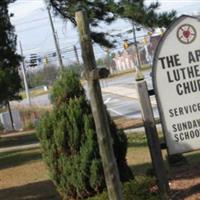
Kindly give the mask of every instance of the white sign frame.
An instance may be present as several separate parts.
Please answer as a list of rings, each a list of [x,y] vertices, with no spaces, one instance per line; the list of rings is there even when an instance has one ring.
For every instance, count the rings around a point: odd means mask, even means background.
[[[177,111],[176,108],[181,112],[181,107],[186,108],[183,106],[191,103],[187,101],[184,105],[183,102],[189,98],[187,93],[187,98],[185,98],[183,94],[181,102],[179,97],[181,93],[180,91],[175,97],[179,102],[174,102],[175,106],[171,105],[170,109],[170,101],[173,103],[171,96],[171,94],[176,92],[171,90],[174,88],[171,86],[177,84],[176,89],[179,82],[173,83],[169,83],[169,75],[175,68],[169,66],[171,65],[164,66],[164,63],[167,59],[163,57],[163,52],[166,51],[167,53],[166,57],[170,57],[171,55],[175,55],[174,52],[176,48],[176,44],[174,41],[174,48],[172,40],[169,41],[169,38],[177,39],[177,46],[179,46],[176,57],[177,59],[177,71],[179,66],[186,69],[186,64],[181,63],[181,59],[185,54],[181,53],[180,57],[180,51],[184,52],[187,48],[190,49],[192,45],[196,46],[195,39],[197,38],[191,38],[191,42],[187,37],[183,38],[187,42],[181,42],[178,38],[178,29],[180,26],[185,24],[188,25],[188,21],[194,22],[195,24],[199,23],[199,28],[194,29],[197,31],[193,37],[198,37],[197,41],[199,41],[199,51],[200,49],[200,21],[198,18],[185,15],[182,15],[174,21],[166,31],[160,40],[156,50],[154,59],[153,63],[152,76],[153,85],[157,102],[159,114],[160,114],[161,122],[164,133],[165,138],[167,145],[168,153],[171,155],[181,153],[188,152],[200,149],[200,136],[188,139],[184,136],[185,132],[178,132],[177,126],[180,125],[179,127],[192,120],[193,115],[186,114],[184,123],[184,117],[181,113],[178,114],[174,111]],[[170,93],[166,91],[163,91],[167,85],[170,90]],[[198,115],[200,121],[200,111],[199,109],[194,118]],[[198,95],[194,96],[196,101],[196,96],[199,96],[199,102],[200,104],[200,90]],[[161,78],[164,83],[163,85],[158,83],[162,83]],[[173,122],[173,116],[175,121],[173,125]],[[187,129],[192,133],[193,129],[191,130]],[[195,133],[197,136],[197,132],[195,128]],[[199,134],[200,132],[200,124],[199,126]],[[180,80],[181,84],[183,80]],[[180,107],[178,106],[180,101]],[[171,51],[174,53],[169,53]],[[198,63],[200,66],[200,61]],[[184,138],[186,140],[181,140]],[[192,35],[193,33],[191,29]],[[177,34],[175,37],[175,33]],[[187,32],[185,35],[187,36]],[[168,76],[166,75],[168,72]],[[161,75],[161,77],[158,76]],[[168,80],[168,82],[165,81]]]

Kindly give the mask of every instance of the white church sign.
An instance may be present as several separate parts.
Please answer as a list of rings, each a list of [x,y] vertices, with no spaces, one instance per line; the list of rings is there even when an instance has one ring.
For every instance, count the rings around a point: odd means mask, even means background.
[[[159,110],[167,144],[169,154],[174,154],[192,151],[200,148],[200,20],[197,18],[184,15],[173,22],[172,24],[163,36],[156,51],[153,68],[153,82]]]

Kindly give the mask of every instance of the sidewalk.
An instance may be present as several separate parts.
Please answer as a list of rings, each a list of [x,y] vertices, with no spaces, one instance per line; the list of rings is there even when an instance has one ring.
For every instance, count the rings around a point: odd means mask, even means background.
[[[6,138],[18,136],[24,136],[32,133],[34,131],[32,130],[28,131],[18,132],[19,131],[15,132],[7,133],[0,134],[0,138]]]
[[[102,88],[102,92],[104,93],[108,93],[117,95],[125,97],[130,98],[137,100],[138,100],[138,96],[137,91],[135,88],[129,88],[121,86],[110,86],[108,87]],[[155,96],[151,96],[151,98],[150,96],[151,102],[153,106],[157,105],[156,101]]]
[[[38,143],[33,143],[35,144],[21,145],[10,147],[0,148],[0,153],[6,153],[4,152],[8,153],[9,152],[20,151],[34,149],[40,147],[40,144]]]
[[[119,85],[119,86],[114,85],[116,86],[111,86],[102,88],[102,93],[107,93],[122,96],[128,98],[130,98],[134,100],[138,101],[138,96],[136,88],[132,87],[130,88]],[[126,118],[122,117],[120,117],[114,120],[116,124],[119,129],[127,130],[131,129],[131,132],[133,132],[132,128],[133,129],[137,129],[140,128],[144,126],[143,121],[141,118],[131,119]],[[155,96],[151,96],[150,98],[152,106],[154,107],[158,106],[157,105],[156,101]],[[160,122],[160,121],[157,117],[156,120],[156,124],[159,124]]]

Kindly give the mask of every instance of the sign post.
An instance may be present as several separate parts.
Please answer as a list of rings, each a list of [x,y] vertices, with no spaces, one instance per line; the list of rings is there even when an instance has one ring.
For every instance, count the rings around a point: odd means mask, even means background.
[[[169,188],[168,180],[163,161],[162,152],[161,152],[159,140],[157,132],[156,125],[153,114],[153,112],[148,92],[148,90],[146,82],[143,77],[138,79],[140,80],[136,79],[136,83],[139,99],[142,115],[143,120],[144,122],[144,126],[147,138],[149,149],[153,167],[158,181],[158,184],[160,192],[164,195],[163,198],[167,199],[168,194],[170,189]]]
[[[200,148],[200,30],[200,23],[198,18],[183,15],[173,22],[163,36],[157,48],[154,60],[153,71],[153,82],[162,124],[164,131],[169,154],[172,155],[192,151]]]

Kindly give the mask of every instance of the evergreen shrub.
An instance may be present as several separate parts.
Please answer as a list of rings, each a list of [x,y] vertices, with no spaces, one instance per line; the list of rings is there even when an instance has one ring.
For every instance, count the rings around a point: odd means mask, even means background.
[[[152,191],[153,186],[155,186],[155,181],[154,179],[146,178],[141,178],[140,176],[140,180],[132,180],[123,184],[123,196],[125,200],[162,200],[165,198],[163,197],[162,197],[158,191]],[[107,192],[102,192],[102,193],[97,195],[94,197],[89,198],[86,200],[109,200]]]
[[[79,77],[72,71],[67,70],[62,75],[60,79],[53,86],[51,99],[53,104],[53,110],[47,113],[42,117],[38,126],[37,134],[41,144],[43,157],[49,169],[50,176],[57,188],[63,199],[67,200],[72,199],[81,199],[93,196],[105,189],[105,183],[98,145],[94,122],[90,106],[87,100],[82,86],[79,81]],[[126,181],[134,177],[133,176],[126,162],[127,139],[124,133],[116,129],[115,124],[109,119],[109,120],[113,142],[114,151],[120,174],[121,181]]]

